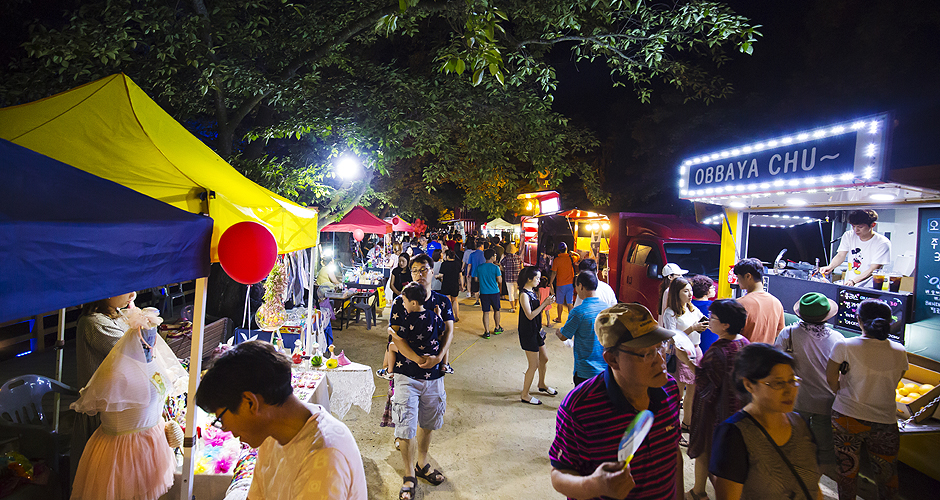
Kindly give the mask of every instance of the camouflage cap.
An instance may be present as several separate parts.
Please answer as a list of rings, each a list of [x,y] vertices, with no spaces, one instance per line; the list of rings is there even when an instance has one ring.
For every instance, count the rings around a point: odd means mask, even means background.
[[[643,348],[655,345],[674,336],[675,332],[660,327],[646,307],[638,303],[619,303],[600,312],[594,323],[595,333],[599,342],[605,349],[619,345],[623,345],[631,348]]]

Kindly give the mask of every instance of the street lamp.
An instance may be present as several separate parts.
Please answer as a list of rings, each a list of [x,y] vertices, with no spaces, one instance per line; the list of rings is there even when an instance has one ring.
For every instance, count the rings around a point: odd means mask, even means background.
[[[339,178],[345,180],[357,177],[361,168],[361,162],[357,156],[351,153],[345,153],[334,162],[334,171]]]

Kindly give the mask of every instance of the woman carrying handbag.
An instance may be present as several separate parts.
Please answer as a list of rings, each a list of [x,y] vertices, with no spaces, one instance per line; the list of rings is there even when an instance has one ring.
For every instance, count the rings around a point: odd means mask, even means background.
[[[720,500],[758,499],[763,500],[789,499],[808,500],[822,500],[822,494],[818,486],[820,475],[816,461],[816,446],[807,423],[792,410],[800,383],[793,369],[795,362],[791,356],[767,344],[755,343],[746,346],[741,350],[735,362],[734,377],[739,394],[747,403],[744,408],[719,425],[714,434],[709,470],[716,478],[715,484],[716,496]]]

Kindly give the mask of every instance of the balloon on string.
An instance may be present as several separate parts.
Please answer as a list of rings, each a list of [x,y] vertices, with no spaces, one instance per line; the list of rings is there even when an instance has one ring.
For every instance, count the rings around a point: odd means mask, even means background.
[[[230,226],[222,235],[219,240],[218,251],[220,263],[227,274],[234,280],[243,284],[251,284],[258,283],[270,273],[274,266],[277,256],[277,243],[271,231],[261,224],[251,221],[245,221]]]
[[[364,232],[362,229],[356,228],[352,233],[355,240],[358,242],[362,241],[364,237]]]

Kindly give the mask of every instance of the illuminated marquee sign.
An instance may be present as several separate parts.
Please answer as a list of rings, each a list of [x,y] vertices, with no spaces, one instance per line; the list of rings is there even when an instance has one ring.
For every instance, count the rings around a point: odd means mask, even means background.
[[[883,178],[888,120],[887,113],[871,117],[841,123],[723,150],[687,159],[681,165],[679,171],[680,196],[685,199],[735,196],[784,191],[808,191],[882,182]]]

